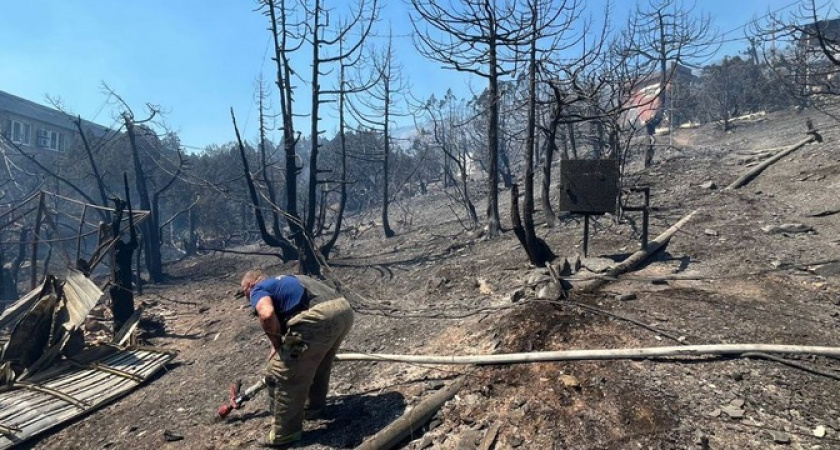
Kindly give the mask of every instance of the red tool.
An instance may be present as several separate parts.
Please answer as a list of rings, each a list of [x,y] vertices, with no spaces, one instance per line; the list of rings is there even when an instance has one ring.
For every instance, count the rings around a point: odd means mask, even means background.
[[[218,410],[218,414],[220,418],[225,418],[232,410],[241,408],[243,404],[253,398],[255,395],[266,387],[265,379],[263,377],[260,381],[242,391],[241,392],[242,382],[240,380],[230,386],[230,400],[229,404],[222,405]]]

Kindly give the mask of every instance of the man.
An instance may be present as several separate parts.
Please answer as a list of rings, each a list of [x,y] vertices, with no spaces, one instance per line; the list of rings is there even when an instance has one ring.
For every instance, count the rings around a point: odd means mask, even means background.
[[[333,359],[340,345],[352,326],[354,313],[348,301],[324,283],[305,276],[281,276],[269,279],[261,270],[253,270],[246,273],[241,280],[241,288],[249,300],[271,345],[266,373],[266,382],[270,397],[270,409],[273,416],[272,426],[264,444],[273,447],[281,447],[299,440],[302,434],[302,423],[305,418],[316,418],[325,405]]]

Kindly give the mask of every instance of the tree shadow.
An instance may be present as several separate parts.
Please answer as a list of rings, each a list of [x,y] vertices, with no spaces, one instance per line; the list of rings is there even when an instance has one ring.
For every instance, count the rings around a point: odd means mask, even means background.
[[[397,392],[386,392],[379,394],[354,394],[335,397],[330,398],[321,418],[316,421],[308,421],[303,438],[298,445],[303,446],[317,444],[333,448],[355,448],[366,438],[378,432],[403,414],[406,407],[405,397]]]
[[[675,271],[675,273],[684,272],[689,266],[691,259],[690,255],[676,256],[673,255],[665,249],[661,249],[639,264],[634,270],[641,270],[648,267],[652,264],[671,261],[679,261],[679,265]],[[633,253],[619,253],[617,254],[601,255],[606,258],[611,259],[617,263],[623,261]]]

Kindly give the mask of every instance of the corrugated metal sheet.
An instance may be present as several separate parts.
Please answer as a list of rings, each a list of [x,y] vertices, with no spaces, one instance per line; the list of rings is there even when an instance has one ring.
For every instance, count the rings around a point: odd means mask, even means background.
[[[0,450],[10,448],[54,427],[97,409],[125,395],[145,381],[174,358],[174,354],[141,347],[124,349],[102,345],[88,348],[72,361],[63,361],[49,369],[30,378],[26,384],[0,390]]]
[[[31,372],[47,366],[57,357],[70,336],[70,332],[77,329],[83,322],[86,316],[103,295],[102,291],[89,279],[76,270],[69,270],[60,277],[47,276],[43,285],[35,289],[10,307],[8,317],[4,314],[0,319],[0,330],[9,325],[14,325],[14,329],[0,354],[3,362],[10,362],[14,370],[24,376]]]
[[[90,279],[84,276],[81,272],[74,270],[68,270],[61,278],[65,280],[63,291],[65,296],[69,318],[62,326],[68,331],[78,328],[84,321],[87,315],[102,297],[104,294]]]
[[[104,294],[94,283],[80,272],[75,270],[67,270],[60,278],[66,281],[63,291],[67,300],[70,321],[63,326],[68,331],[81,325],[89,312]],[[37,302],[46,285],[46,278],[44,283],[7,307],[0,316],[0,331],[17,323]]]

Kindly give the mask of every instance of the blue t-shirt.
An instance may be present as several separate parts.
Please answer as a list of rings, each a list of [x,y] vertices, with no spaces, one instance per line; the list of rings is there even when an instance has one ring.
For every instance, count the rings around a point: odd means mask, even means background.
[[[271,298],[276,314],[280,316],[290,311],[298,305],[302,300],[304,293],[304,288],[298,279],[293,276],[280,276],[275,278],[269,278],[259,282],[251,289],[250,301],[251,307],[255,308],[259,300],[267,296]]]

